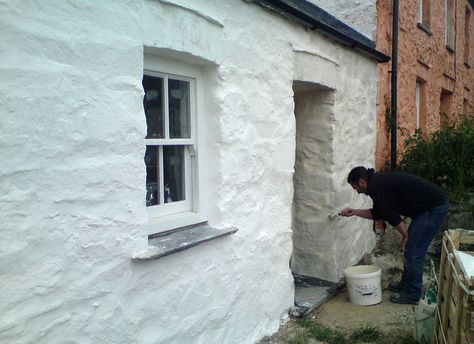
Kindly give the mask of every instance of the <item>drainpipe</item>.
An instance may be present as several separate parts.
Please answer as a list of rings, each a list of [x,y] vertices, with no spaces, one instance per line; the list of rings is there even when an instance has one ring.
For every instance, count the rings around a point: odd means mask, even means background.
[[[392,117],[391,138],[391,170],[393,171],[397,169],[397,128],[398,124],[397,115],[397,83],[398,69],[397,65],[398,59],[398,28],[399,6],[399,0],[393,0],[392,27],[392,60],[391,83],[391,113]]]

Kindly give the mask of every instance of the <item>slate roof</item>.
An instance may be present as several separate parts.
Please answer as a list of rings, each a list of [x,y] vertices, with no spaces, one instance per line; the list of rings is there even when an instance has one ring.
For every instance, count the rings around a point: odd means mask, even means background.
[[[390,57],[376,50],[376,43],[340,20],[330,14],[318,6],[305,0],[247,0],[248,3],[252,1],[272,10],[284,16],[298,21],[310,29],[320,31],[328,35],[342,43],[358,50],[374,58],[379,62],[388,62]]]

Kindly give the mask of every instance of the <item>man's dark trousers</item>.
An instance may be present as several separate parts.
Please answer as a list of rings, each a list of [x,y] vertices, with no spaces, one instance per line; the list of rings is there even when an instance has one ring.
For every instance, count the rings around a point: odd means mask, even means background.
[[[436,207],[429,211],[419,214],[413,218],[408,230],[408,240],[405,245],[404,258],[405,256],[405,263],[402,281],[403,288],[402,293],[412,299],[419,300],[421,296],[422,292],[424,257],[431,242],[443,223],[448,211],[448,204]]]

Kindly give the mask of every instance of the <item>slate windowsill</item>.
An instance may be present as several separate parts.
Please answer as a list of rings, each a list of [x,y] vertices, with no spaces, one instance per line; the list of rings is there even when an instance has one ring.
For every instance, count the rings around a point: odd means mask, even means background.
[[[422,23],[417,23],[417,27],[423,31],[430,36],[432,36],[432,33],[427,25]]]
[[[446,47],[447,51],[451,54],[454,54],[455,53],[455,49],[448,45],[446,45]]]
[[[190,248],[198,245],[202,243],[235,233],[238,229],[233,227],[222,229],[213,228],[206,223],[202,223],[181,228],[170,231],[164,232],[149,236],[148,245],[148,250],[133,255],[132,259],[137,261],[158,259]]]

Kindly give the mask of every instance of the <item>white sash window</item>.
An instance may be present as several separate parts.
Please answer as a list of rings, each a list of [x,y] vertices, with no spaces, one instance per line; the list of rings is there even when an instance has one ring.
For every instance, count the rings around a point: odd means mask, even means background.
[[[199,212],[199,186],[198,173],[199,165],[197,155],[197,113],[199,108],[197,88],[199,84],[200,70],[192,65],[183,64],[156,56],[146,56],[143,80],[143,88],[145,93],[143,103],[147,126],[145,162],[146,168],[146,198],[145,202],[150,219],[149,232],[152,233],[200,222],[203,214]]]

